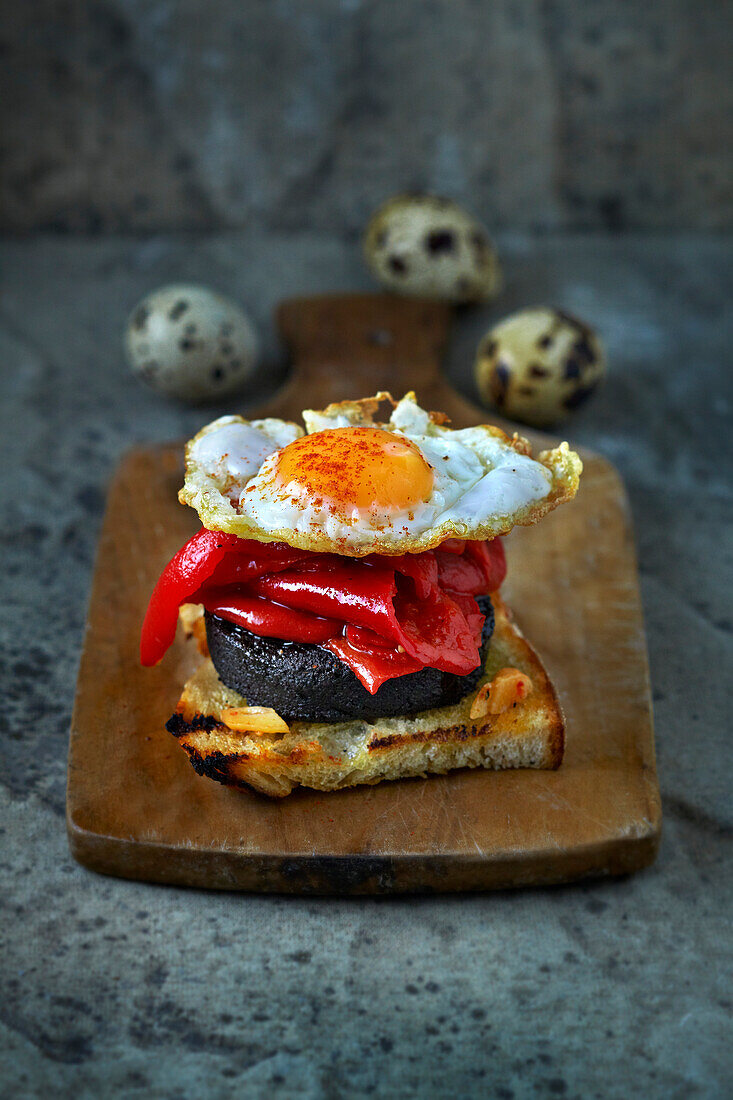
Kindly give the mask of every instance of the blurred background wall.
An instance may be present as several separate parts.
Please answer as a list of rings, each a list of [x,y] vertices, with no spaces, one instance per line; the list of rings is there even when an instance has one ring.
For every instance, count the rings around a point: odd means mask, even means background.
[[[258,224],[270,229],[322,229],[355,236],[380,201],[394,191],[429,189],[464,202],[492,228],[535,230],[719,229],[732,226],[730,164],[733,83],[728,76],[733,4],[712,0],[298,0],[4,0],[0,33],[2,160],[0,183],[1,227],[10,232],[49,230],[72,233],[145,232],[167,229],[214,230]]]

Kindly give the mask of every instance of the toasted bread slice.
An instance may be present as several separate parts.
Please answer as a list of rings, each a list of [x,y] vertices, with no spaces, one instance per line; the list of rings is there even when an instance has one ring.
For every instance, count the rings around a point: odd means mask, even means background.
[[[273,798],[288,795],[298,785],[325,791],[452,770],[461,767],[555,769],[561,763],[564,745],[564,722],[556,693],[537,655],[524,638],[498,594],[493,594],[496,623],[480,686],[457,704],[409,716],[328,724],[294,721],[285,735],[235,732],[222,719],[222,710],[245,707],[247,701],[221,683],[211,661],[207,657],[186,684],[175,713],[167,726],[188,754],[194,769],[200,774],[235,787],[250,787]],[[496,713],[485,713],[488,687],[503,668],[518,670],[532,681],[530,693]]]

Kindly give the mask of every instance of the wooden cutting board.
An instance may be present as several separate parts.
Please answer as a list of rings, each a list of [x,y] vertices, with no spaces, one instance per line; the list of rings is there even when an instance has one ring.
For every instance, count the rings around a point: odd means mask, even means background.
[[[532,528],[515,530],[507,540],[509,571],[505,592],[520,625],[541,655],[558,689],[567,719],[567,754],[559,771],[466,771],[326,794],[301,790],[280,802],[229,789],[197,776],[164,725],[197,658],[192,645],[179,638],[158,668],[142,669],[137,662],[139,630],[149,594],[164,563],[197,527],[195,513],[176,502],[182,475],[182,447],[178,445],[136,448],[123,460],[112,483],[99,546],[71,731],[67,809],[70,849],[81,863],[103,873],[168,883],[259,891],[354,894],[471,890],[569,881],[583,876],[628,873],[651,863],[659,845],[661,813],[655,764],[647,661],[628,504],[620,479],[608,461],[587,453],[579,497]],[[374,295],[297,300],[283,305],[278,319],[296,360],[292,378],[266,413],[296,419],[302,409],[390,388],[396,395],[415,387],[422,405],[448,412],[457,427],[486,420],[485,413],[459,397],[438,373],[450,321],[448,307]]]

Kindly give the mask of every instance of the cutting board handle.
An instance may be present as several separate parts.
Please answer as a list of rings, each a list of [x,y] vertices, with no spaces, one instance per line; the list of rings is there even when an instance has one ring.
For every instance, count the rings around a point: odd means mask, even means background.
[[[276,323],[292,357],[292,369],[286,382],[260,415],[300,420],[302,408],[325,408],[329,403],[365,397],[385,389],[397,398],[414,389],[421,407],[442,411],[457,428],[486,421],[486,411],[466,400],[443,376],[440,368],[454,312],[449,304],[384,294],[346,294],[296,298],[283,301],[276,310]],[[549,445],[549,437],[522,430],[534,444]],[[517,427],[491,413],[491,421],[510,433]]]
[[[389,390],[400,398],[406,390],[428,391],[434,389],[451,322],[452,308],[446,304],[379,294],[351,294],[301,298],[284,301],[277,310],[277,324],[292,356],[293,369],[288,388],[306,396],[309,407],[323,407],[328,403]]]

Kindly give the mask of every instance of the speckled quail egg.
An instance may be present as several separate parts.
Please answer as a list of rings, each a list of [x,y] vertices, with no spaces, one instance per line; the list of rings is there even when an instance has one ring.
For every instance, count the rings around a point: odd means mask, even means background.
[[[562,311],[547,306],[518,311],[494,326],[479,343],[475,367],[475,375],[482,398],[510,417],[539,427],[552,425],[583,403],[597,387],[605,372],[605,357],[599,338],[589,325]]]
[[[402,294],[460,303],[483,301],[494,297],[501,288],[501,274],[496,250],[485,229],[459,206],[450,200],[427,195],[401,195],[391,199],[382,205],[369,222],[364,238],[364,254],[371,271],[385,287]]]
[[[251,321],[240,307],[225,297],[203,286],[181,284],[162,287],[152,292],[135,307],[128,321],[125,340],[127,355],[133,371],[157,391],[193,404],[216,399],[240,388],[254,370],[257,354],[257,337]]]

